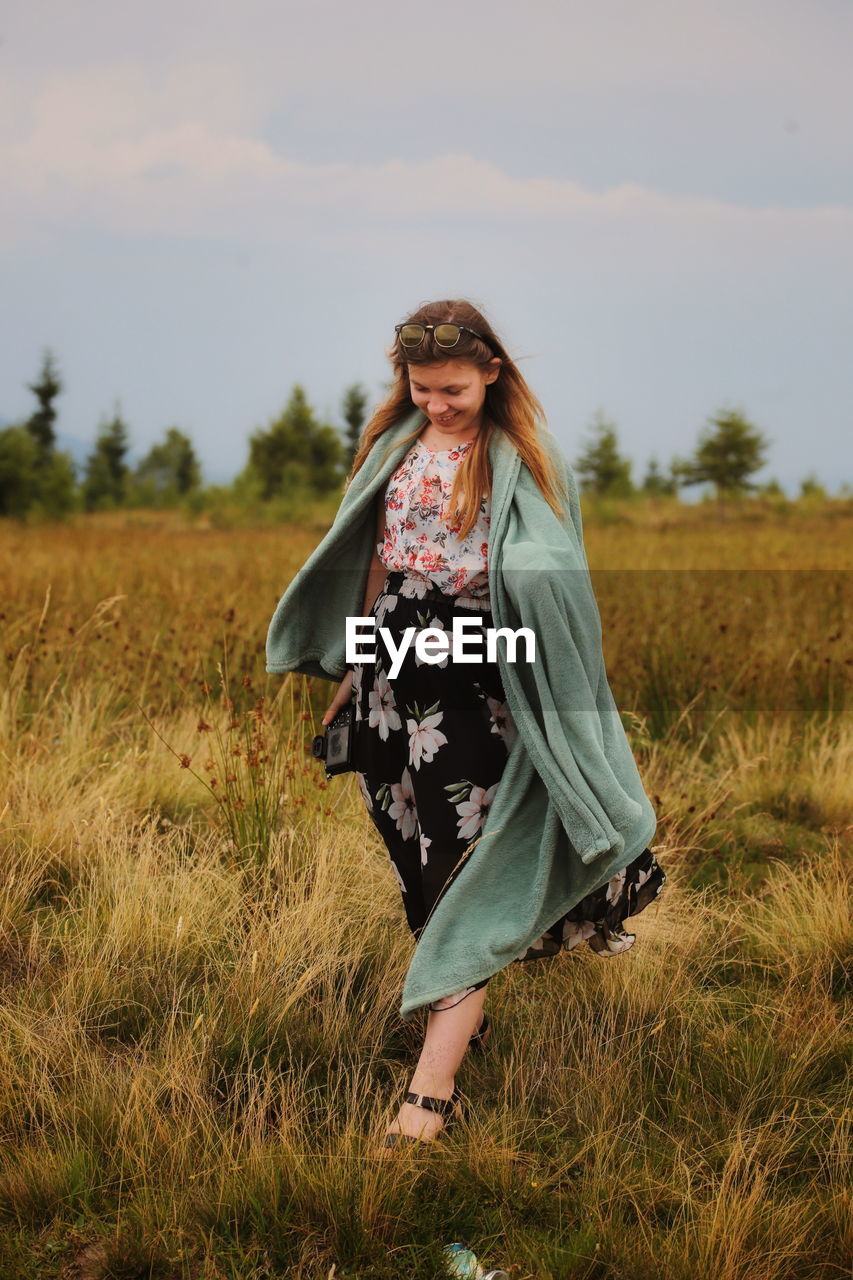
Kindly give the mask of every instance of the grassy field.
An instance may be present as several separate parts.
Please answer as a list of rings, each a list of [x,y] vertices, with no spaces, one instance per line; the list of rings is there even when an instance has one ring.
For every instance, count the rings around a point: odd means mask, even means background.
[[[487,1055],[460,1070],[470,1118],[457,1137],[380,1165],[368,1147],[394,1115],[417,1056],[421,1021],[402,1024],[397,1007],[412,948],[394,877],[351,774],[326,784],[307,747],[334,690],[331,683],[264,675],[265,628],[283,588],[326,528],[330,512],[317,508],[296,528],[203,527],[154,513],[88,517],[67,528],[0,523],[0,775],[0,1280],[439,1277],[441,1244],[460,1239],[517,1280],[826,1280],[853,1275],[851,1148],[853,758],[851,614],[853,507],[836,503],[711,511],[662,503],[635,511],[586,512],[586,545],[602,616],[608,675],[660,823],[652,846],[669,877],[660,899],[636,920],[637,944],[627,955],[604,960],[585,948],[497,974],[486,1003],[496,1029]]]

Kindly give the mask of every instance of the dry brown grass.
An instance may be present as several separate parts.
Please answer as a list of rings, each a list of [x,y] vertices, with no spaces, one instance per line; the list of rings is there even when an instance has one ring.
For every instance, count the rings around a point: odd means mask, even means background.
[[[435,1276],[439,1244],[461,1237],[515,1276],[751,1280],[845,1276],[853,1253],[850,1206],[851,914],[850,524],[817,512],[774,523],[687,521],[669,527],[587,526],[613,688],[661,822],[653,845],[670,877],[660,901],[637,920],[638,944],[618,960],[578,952],[501,972],[489,988],[496,1033],[487,1060],[462,1067],[471,1113],[460,1141],[392,1167],[369,1160],[368,1145],[393,1110],[417,1050],[417,1027],[398,1021],[399,994],[410,951],[395,882],[351,776],[327,785],[305,749],[333,686],[264,676],[264,630],[281,591],[321,529],[200,530],[158,518],[97,517],[67,529],[0,527],[5,677],[0,694],[0,1137],[0,1277],[307,1276]]]

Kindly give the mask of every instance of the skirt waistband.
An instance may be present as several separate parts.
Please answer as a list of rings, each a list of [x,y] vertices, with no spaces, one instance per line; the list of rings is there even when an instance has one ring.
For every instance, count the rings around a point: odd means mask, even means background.
[[[399,570],[389,570],[382,590],[385,594],[396,595],[403,594],[404,598],[409,598],[416,602],[421,599],[484,612],[490,611],[490,596],[481,597],[470,595],[464,591],[452,594],[444,592],[434,583],[419,573],[409,573]],[[421,584],[428,583],[426,590],[401,592],[406,581]]]

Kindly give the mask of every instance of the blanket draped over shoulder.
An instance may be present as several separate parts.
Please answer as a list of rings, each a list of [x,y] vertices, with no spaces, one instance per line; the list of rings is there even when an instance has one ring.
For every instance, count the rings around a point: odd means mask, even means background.
[[[506,644],[499,638],[496,654],[508,705],[517,732],[483,829],[460,855],[464,861],[420,933],[404,983],[400,1013],[408,1021],[418,1008],[490,977],[524,953],[561,916],[633,860],[652,840],[657,824],[608,682],[603,656],[601,626],[584,547],[580,506],[574,474],[549,432],[540,437],[553,458],[568,501],[566,518],[558,520],[508,436],[496,428],[488,444],[493,480],[487,566],[494,628],[531,628],[535,637],[535,659],[525,662],[523,640],[512,663],[506,660]],[[297,672],[338,682],[346,674],[345,618],[361,616],[368,571],[375,546],[375,502],[409,447],[403,439],[424,419],[416,413],[382,434],[346,490],[331,528],[287,588],[270,622],[266,647],[268,673]]]

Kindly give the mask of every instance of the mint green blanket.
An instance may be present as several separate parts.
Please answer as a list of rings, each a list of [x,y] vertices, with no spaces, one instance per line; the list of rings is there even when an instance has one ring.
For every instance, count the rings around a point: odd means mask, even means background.
[[[418,1008],[490,977],[524,953],[561,916],[635,858],[653,838],[656,821],[608,683],[602,651],[601,625],[584,550],[580,506],[574,475],[550,433],[543,436],[568,494],[569,516],[557,519],[510,440],[497,428],[488,444],[493,482],[488,560],[492,614],[495,627],[531,627],[536,637],[536,661],[507,663],[504,641],[498,642],[498,664],[517,733],[483,830],[467,851],[467,860],[434,909],[416,945],[402,993],[401,1016],[409,1021]],[[424,418],[417,412],[383,434],[345,492],[332,527],[285,591],[270,622],[266,647],[268,673],[298,672],[339,682],[345,674],[345,617],[361,615],[367,575],[375,544],[375,500],[409,447],[400,442]]]

